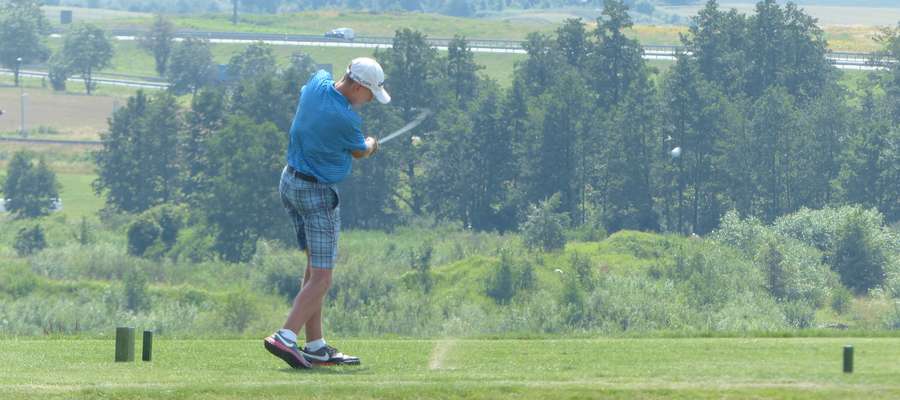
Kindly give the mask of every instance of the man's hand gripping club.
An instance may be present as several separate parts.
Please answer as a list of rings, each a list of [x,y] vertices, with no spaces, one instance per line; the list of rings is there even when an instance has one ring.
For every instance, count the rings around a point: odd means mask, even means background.
[[[373,137],[367,137],[365,140],[366,148],[368,148],[364,151],[353,151],[352,156],[356,159],[373,156],[377,151],[379,147],[378,141]]]

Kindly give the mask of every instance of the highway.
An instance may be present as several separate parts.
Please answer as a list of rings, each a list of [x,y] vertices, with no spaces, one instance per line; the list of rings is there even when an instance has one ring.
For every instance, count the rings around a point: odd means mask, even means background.
[[[382,48],[391,48],[393,37],[372,37],[358,36],[352,41],[312,35],[278,34],[231,32],[187,31],[177,31],[175,40],[179,41],[189,37],[206,39],[213,43],[248,43],[263,42],[268,44],[307,47]],[[95,76],[94,81],[101,84],[150,89],[165,89],[170,85],[162,79],[102,73]],[[883,65],[874,65],[870,62],[872,53],[832,52],[827,55],[837,68],[852,70],[881,70],[887,68]],[[467,41],[472,51],[480,53],[526,54],[521,41],[473,39]],[[674,60],[677,53],[684,50],[681,46],[658,45],[644,45],[644,58],[654,60]],[[116,29],[109,32],[114,40],[133,41],[144,31]],[[436,49],[446,50],[450,39],[431,38],[427,41]],[[43,78],[47,76],[46,72],[34,70],[22,70],[21,75],[25,77]],[[11,75],[11,71],[0,68],[0,74]],[[82,81],[80,76],[72,76],[69,81]],[[61,37],[60,32],[55,32],[50,36]]]

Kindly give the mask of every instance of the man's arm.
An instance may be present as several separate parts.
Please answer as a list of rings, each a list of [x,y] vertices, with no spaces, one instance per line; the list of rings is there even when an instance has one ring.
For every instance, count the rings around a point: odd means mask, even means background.
[[[372,137],[367,137],[365,140],[366,148],[368,148],[364,151],[355,151],[351,152],[352,156],[356,159],[372,156],[378,149],[378,144],[377,140]]]

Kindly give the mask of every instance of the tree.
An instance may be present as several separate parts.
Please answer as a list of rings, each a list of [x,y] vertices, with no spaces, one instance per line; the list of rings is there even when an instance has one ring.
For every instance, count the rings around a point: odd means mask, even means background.
[[[342,226],[367,229],[392,229],[400,220],[402,210],[398,206],[398,199],[401,175],[397,172],[400,164],[400,151],[396,147],[384,146],[375,156],[354,161],[350,176],[341,183],[341,210]],[[392,107],[380,107],[363,107],[360,111],[363,122],[363,132],[389,132],[402,124],[398,110]],[[403,140],[398,137],[397,142]]]
[[[257,239],[262,236],[275,237],[279,227],[283,227],[285,218],[275,181],[284,165],[283,157],[286,147],[282,132],[271,123],[257,123],[247,117],[238,115],[228,118],[222,129],[213,136],[209,143],[210,171],[215,171],[215,175],[210,178],[210,190],[204,210],[207,220],[216,231],[215,248],[224,259],[235,262],[248,260],[255,252]]]
[[[156,70],[159,76],[165,75],[169,57],[172,51],[174,43],[174,25],[161,14],[157,14],[153,24],[149,30],[139,38],[139,46],[150,52],[154,57]]]
[[[652,177],[653,153],[651,144],[654,138],[658,137],[656,118],[658,111],[655,89],[646,78],[634,82],[627,90],[621,104],[613,109],[611,125],[612,129],[609,136],[607,161],[608,181],[606,190],[608,198],[603,217],[604,225],[611,233],[622,229],[659,230],[658,216],[653,207]]]
[[[559,60],[553,41],[549,36],[536,32],[531,32],[526,36],[526,40],[522,45],[527,54],[527,58],[516,68],[516,80],[523,80],[529,96],[537,97],[550,85],[556,74],[558,68]]]
[[[582,176],[579,172],[582,166],[579,162],[583,160],[581,156],[586,149],[579,148],[580,138],[586,136],[586,123],[592,116],[587,107],[590,101],[585,85],[573,69],[569,68],[557,73],[557,77],[540,98],[537,106],[542,118],[535,122],[536,136],[533,140],[530,157],[532,162],[528,195],[530,202],[548,198],[555,193],[560,193],[561,209],[571,215],[579,216],[581,201]]]
[[[797,133],[801,151],[797,158],[802,183],[797,189],[798,201],[806,207],[816,209],[837,202],[838,196],[835,190],[835,184],[840,175],[841,163],[845,150],[847,139],[852,136],[851,131],[853,125],[854,115],[848,103],[848,97],[845,89],[837,83],[831,83],[821,90],[822,94],[806,105],[802,111],[802,125],[806,128]]]
[[[609,0],[604,2],[602,16],[597,19],[597,26],[594,32],[594,36],[597,40],[591,53],[591,59],[587,62],[590,69],[588,80],[598,97],[598,103],[603,110],[608,110],[615,105],[625,96],[628,89],[634,81],[642,79],[645,75],[645,65],[642,56],[643,51],[637,40],[626,37],[624,31],[633,25],[627,11],[627,6],[620,0]]]
[[[498,230],[509,229],[508,221],[503,221],[510,213],[510,205],[506,203],[507,185],[515,175],[514,161],[510,156],[512,152],[511,132],[502,119],[501,106],[502,91],[495,82],[487,80],[480,84],[481,90],[479,95],[466,109],[452,108],[443,111],[439,120],[439,133],[426,135],[424,166],[423,183],[429,210],[439,217],[462,221],[465,226],[480,230]]]
[[[883,47],[874,54],[874,60],[887,69],[885,89],[890,110],[895,123],[900,123],[900,67],[895,63],[883,61],[900,59],[900,22],[895,28],[887,27],[883,28],[874,38],[876,42]]]
[[[557,46],[560,52],[568,64],[577,69],[581,69],[589,55],[588,50],[590,44],[587,35],[584,24],[580,18],[571,18],[565,20],[563,26],[557,29]]]
[[[105,194],[107,208],[134,213],[146,210],[156,205],[176,200],[178,196],[178,136],[182,124],[175,98],[167,92],[160,92],[149,99],[141,90],[129,99],[127,105],[116,111],[111,119],[109,132],[101,134],[102,148],[93,155],[98,168],[98,177],[93,184],[95,192]]]
[[[858,115],[856,127],[847,138],[847,150],[843,153],[840,174],[837,180],[842,193],[842,198],[849,203],[878,208],[890,219],[894,220],[900,217],[900,186],[897,182],[900,177],[900,149],[900,129],[892,125],[888,104],[875,98],[870,90],[864,95]]]
[[[408,29],[397,30],[394,37],[392,48],[382,53],[376,52],[376,58],[381,61],[387,78],[386,83],[393,99],[391,105],[399,109],[400,121],[409,121],[416,117],[422,107],[427,107],[436,111],[441,109],[446,100],[435,93],[448,93],[444,87],[446,83],[436,50],[429,45],[424,34]],[[397,163],[394,169],[402,171],[408,190],[396,189],[398,198],[405,203],[414,214],[421,214],[424,207],[424,199],[422,179],[416,172],[418,150],[413,147],[411,140],[391,143],[397,155],[394,159]],[[417,128],[421,132],[428,132],[434,128],[434,118],[430,118]]]
[[[663,83],[662,96],[662,134],[655,142],[653,151],[661,165],[657,168],[663,173],[657,185],[663,191],[666,228],[678,232],[707,233],[717,226],[720,215],[718,195],[722,190],[723,181],[721,161],[722,143],[725,139],[724,134],[728,127],[725,121],[727,100],[712,83],[703,78],[697,61],[685,55],[679,55],[678,59]],[[672,157],[670,151],[679,146],[684,153],[678,157]]]
[[[696,60],[699,72],[710,82],[714,82],[727,93],[734,95],[743,92],[747,65],[742,61],[746,58],[744,53],[749,46],[746,30],[746,17],[734,9],[727,12],[719,11],[717,0],[710,0],[696,16],[691,18],[692,23],[689,29],[690,34],[682,36],[681,40],[690,54]]]
[[[24,151],[15,152],[9,164],[6,178],[3,184],[2,191],[6,200],[5,209],[19,217],[33,218],[49,214],[58,198],[59,184],[54,173],[48,167],[42,156],[36,166],[32,163],[33,155]]]
[[[179,180],[181,184],[180,191],[190,204],[197,206],[202,204],[202,194],[208,190],[210,172],[209,149],[208,143],[214,133],[220,129],[224,123],[226,109],[224,96],[220,91],[212,90],[202,90],[192,97],[190,110],[185,114],[185,128],[181,133],[179,141],[181,172],[182,176]]]
[[[80,73],[84,81],[88,96],[96,85],[92,78],[93,73],[109,66],[113,55],[113,48],[104,31],[100,27],[90,24],[78,24],[73,26],[65,38],[62,50],[62,54],[65,64],[69,66],[71,71]]]
[[[166,74],[171,85],[169,89],[177,94],[189,93],[196,95],[197,91],[211,83],[214,69],[213,59],[208,41],[203,39],[187,38],[174,46]]]
[[[232,24],[235,25],[238,23],[238,9],[240,1],[241,0],[231,0],[232,4]]]
[[[22,66],[34,63],[46,61],[50,54],[45,38],[50,29],[50,25],[40,8],[40,0],[12,0],[0,3],[0,66],[13,70],[15,85],[19,86],[19,74]]]
[[[475,63],[474,59],[474,55],[464,37],[457,35],[452,39],[448,45],[447,68],[446,75],[450,83],[451,89],[454,94],[457,101],[462,105],[472,100],[476,97],[479,82],[476,72],[484,67]]]
[[[276,73],[277,65],[273,47],[262,42],[258,42],[248,46],[241,52],[232,56],[228,65],[228,70],[229,78],[238,81],[246,79],[271,76]]]
[[[751,159],[754,166],[751,175],[754,193],[751,199],[753,203],[753,214],[760,216],[765,222],[770,222],[784,213],[797,209],[800,205],[794,197],[798,188],[797,171],[795,154],[799,151],[797,144],[799,126],[797,110],[793,98],[782,88],[776,87],[769,90],[753,103],[750,113],[749,140],[748,146],[745,150]]]

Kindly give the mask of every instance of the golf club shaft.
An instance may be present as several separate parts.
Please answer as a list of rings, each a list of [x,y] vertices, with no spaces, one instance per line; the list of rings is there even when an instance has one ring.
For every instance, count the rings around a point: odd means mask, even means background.
[[[383,138],[378,140],[379,145],[383,144],[400,135],[409,131],[417,126],[423,122],[426,117],[430,115],[430,111],[426,109],[421,112],[417,117],[398,130]]]

